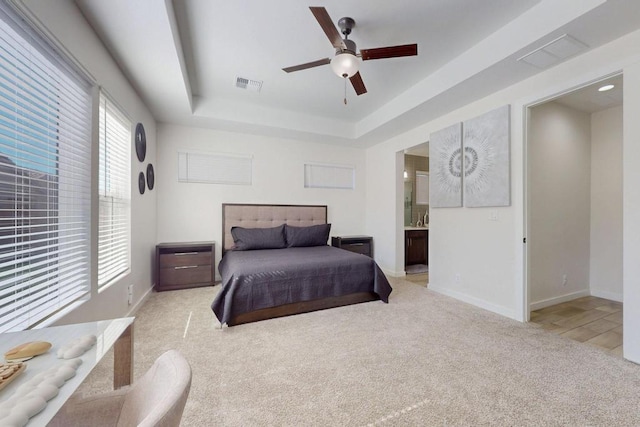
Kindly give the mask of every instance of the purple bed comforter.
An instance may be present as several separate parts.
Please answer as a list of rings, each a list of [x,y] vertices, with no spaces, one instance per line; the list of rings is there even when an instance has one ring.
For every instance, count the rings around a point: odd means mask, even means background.
[[[279,249],[240,251],[227,251],[218,266],[222,277],[222,288],[212,304],[212,310],[223,325],[237,315],[257,310],[286,304],[360,292],[374,292],[386,303],[392,290],[388,281],[374,260],[366,256],[329,246],[316,246]]]

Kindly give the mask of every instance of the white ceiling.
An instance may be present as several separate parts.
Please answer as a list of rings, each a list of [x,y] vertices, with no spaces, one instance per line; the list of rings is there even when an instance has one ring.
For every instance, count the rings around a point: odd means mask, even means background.
[[[617,75],[576,90],[552,100],[554,101],[577,110],[589,113],[593,113],[614,107],[622,105],[623,101],[623,75]],[[599,88],[610,84],[614,85],[614,88],[608,91],[600,92]]]
[[[259,1],[164,0],[74,0],[147,104],[158,121],[330,143],[370,146],[540,71],[515,59],[565,33],[594,48],[640,27],[640,8],[637,0],[582,0],[558,2],[554,0],[375,0],[325,1],[281,0]],[[334,50],[310,11],[308,6],[324,6],[334,22],[345,15],[354,18],[357,24],[350,37],[361,49],[412,43],[418,43],[418,56],[361,62],[360,70],[368,92],[358,98],[348,84],[347,93],[348,105],[343,104],[344,82],[326,66],[286,74],[281,68],[333,56]],[[236,76],[264,81],[260,93],[235,88]]]

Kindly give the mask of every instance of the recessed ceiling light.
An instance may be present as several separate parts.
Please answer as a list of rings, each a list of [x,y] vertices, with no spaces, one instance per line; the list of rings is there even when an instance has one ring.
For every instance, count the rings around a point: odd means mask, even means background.
[[[607,84],[609,85],[605,85],[599,88],[598,91],[602,92],[611,90],[612,89],[615,87],[613,84]]]

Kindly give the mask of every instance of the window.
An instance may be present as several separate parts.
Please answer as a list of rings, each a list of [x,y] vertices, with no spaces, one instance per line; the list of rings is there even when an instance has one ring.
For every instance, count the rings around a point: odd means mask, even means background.
[[[423,171],[416,171],[416,205],[429,205],[429,172]]]
[[[23,21],[5,2],[0,7],[0,332],[26,329],[48,318],[89,294],[90,277],[90,229],[91,173],[90,169],[91,137],[91,87],[89,82],[77,73],[57,51]]]
[[[131,185],[130,181],[131,133],[131,123],[105,95],[101,93],[100,97],[99,120],[99,220],[98,243],[98,287],[104,286],[119,276],[127,272],[130,267],[130,229]]]

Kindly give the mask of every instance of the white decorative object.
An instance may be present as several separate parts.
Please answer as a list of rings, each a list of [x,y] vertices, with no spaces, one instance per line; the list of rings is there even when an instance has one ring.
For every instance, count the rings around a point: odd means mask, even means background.
[[[24,398],[14,406],[11,410],[12,413],[23,414],[28,418],[32,417],[43,410],[47,404],[46,400],[40,396],[34,394],[30,394]]]
[[[27,424],[30,418],[38,414],[47,407],[47,402],[55,397],[59,394],[59,389],[64,385],[66,381],[72,378],[76,375],[76,370],[83,362],[78,359],[74,359],[64,361],[44,371],[39,373],[30,380],[20,386],[11,397],[0,404],[0,426],[23,426]]]
[[[96,343],[96,335],[87,335],[82,337],[78,338],[71,342],[59,348],[56,354],[58,358],[65,359],[74,359],[85,353],[87,351]]]
[[[430,207],[436,208],[445,207],[462,207],[462,131],[461,122],[430,134],[429,148],[430,152],[430,188],[429,201]]]
[[[464,206],[469,207],[481,207],[510,206],[510,106],[506,105],[477,117],[464,122],[463,129],[464,163]]]

